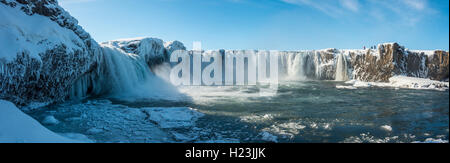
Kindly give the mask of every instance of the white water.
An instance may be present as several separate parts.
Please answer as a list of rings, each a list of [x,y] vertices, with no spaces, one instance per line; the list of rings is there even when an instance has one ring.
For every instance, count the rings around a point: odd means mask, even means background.
[[[300,51],[298,52],[287,52],[281,54],[280,63],[280,73],[282,74],[283,80],[294,80],[298,81],[311,80],[326,80],[347,81],[350,79],[349,66],[345,53],[345,51],[341,51],[334,53],[335,59],[327,60],[325,56],[320,56],[326,51]]]
[[[345,81],[349,80],[348,71],[348,65],[347,60],[344,55],[345,54],[340,54],[337,56],[336,69],[336,75],[335,80],[338,81]]]
[[[317,53],[313,51],[307,51],[305,52],[289,52],[281,55],[281,60],[280,65],[282,66],[281,69],[282,70],[284,74],[284,78],[287,80],[299,80],[316,79],[320,79],[321,77],[321,64],[320,55]]]
[[[118,48],[107,45],[102,45],[103,55],[101,60],[102,64],[97,70],[85,75],[76,82],[72,88],[71,93],[71,99],[82,99],[89,96],[106,96],[123,100],[152,99],[156,99],[177,100],[183,97],[171,84],[157,76],[153,73],[147,64],[144,57],[135,54],[127,53]]]

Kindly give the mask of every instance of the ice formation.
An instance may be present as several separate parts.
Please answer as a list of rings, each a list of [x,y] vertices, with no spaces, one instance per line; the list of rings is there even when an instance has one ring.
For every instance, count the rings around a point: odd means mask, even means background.
[[[165,49],[161,40],[149,38],[133,39],[114,41],[101,44],[102,53],[101,60],[101,64],[94,71],[85,74],[75,82],[71,90],[70,97],[73,99],[82,99],[89,96],[106,96],[119,98],[123,100],[128,98],[133,99],[159,99],[176,100],[183,97],[174,87],[166,81],[155,75],[150,67],[157,66],[159,62],[165,60]]]
[[[68,94],[68,90],[76,79],[96,65],[96,57],[100,52],[98,44],[79,26],[77,20],[72,17],[53,0],[28,1],[0,0],[0,16],[2,21],[0,21],[0,60],[0,98],[9,100],[17,104],[24,105],[33,102],[52,102],[64,100]]]

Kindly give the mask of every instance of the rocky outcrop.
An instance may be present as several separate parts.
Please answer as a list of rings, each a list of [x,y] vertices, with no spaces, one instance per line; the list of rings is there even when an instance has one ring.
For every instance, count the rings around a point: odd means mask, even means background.
[[[401,46],[396,43],[379,44],[377,51],[367,50],[365,54],[360,54],[352,53],[350,56],[351,65],[354,67],[353,78],[358,80],[370,82],[389,82],[389,78],[396,76],[403,76],[423,78],[429,78],[435,80],[443,80],[448,79],[448,52],[440,51],[435,51],[435,53],[431,55],[424,52],[416,51],[410,51]]]
[[[428,74],[430,78],[430,79],[434,80],[443,81],[448,81],[449,79],[449,52],[438,50],[439,51],[435,51],[433,55],[429,56],[428,56],[426,65],[428,70]]]
[[[33,102],[43,102],[47,103],[64,100],[68,94],[70,88],[74,81],[78,79],[81,75],[95,68],[98,63],[96,58],[101,54],[99,45],[78,24],[77,20],[72,17],[58,5],[56,0],[0,0],[0,16],[2,20],[0,23],[0,32],[2,36],[0,40],[2,47],[6,44],[7,48],[0,50],[0,65],[1,69],[0,74],[0,98],[9,100],[19,105],[23,105]]]

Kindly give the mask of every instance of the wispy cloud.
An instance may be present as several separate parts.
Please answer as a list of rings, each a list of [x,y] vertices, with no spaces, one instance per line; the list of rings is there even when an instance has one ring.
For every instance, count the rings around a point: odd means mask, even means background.
[[[427,8],[427,1],[425,0],[402,0],[400,1],[411,8],[418,10],[423,10]]]
[[[406,25],[414,25],[418,23],[428,14],[432,13],[433,9],[429,5],[429,0],[280,0],[284,2],[295,5],[304,6],[310,7],[318,10],[332,17],[336,18],[340,18],[354,15],[355,16],[360,16],[371,17],[378,21],[382,21],[391,20],[394,18],[396,18],[398,22],[402,22]]]
[[[316,9],[330,16],[334,17],[343,13],[343,12],[340,8],[336,7],[336,4],[331,1],[330,1],[326,3],[321,3],[320,1],[314,0],[281,0],[284,2],[296,5],[304,6],[308,6]],[[335,0],[334,2],[336,2]]]
[[[62,5],[72,4],[83,3],[96,1],[98,0],[58,0],[59,4]]]
[[[347,9],[348,9],[354,12],[358,12],[359,10],[360,5],[358,0],[340,0],[341,5]]]

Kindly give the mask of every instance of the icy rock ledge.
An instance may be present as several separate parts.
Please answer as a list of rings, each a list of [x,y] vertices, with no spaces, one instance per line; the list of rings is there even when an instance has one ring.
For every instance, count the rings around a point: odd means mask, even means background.
[[[395,76],[390,78],[388,83],[378,82],[365,82],[356,80],[352,80],[345,83],[350,85],[351,86],[346,86],[340,85],[336,86],[336,88],[341,89],[355,89],[359,88],[378,87],[389,87],[399,89],[399,88],[408,89],[413,89],[432,90],[445,91],[449,89],[449,82],[443,82],[420,78],[401,76]]]

